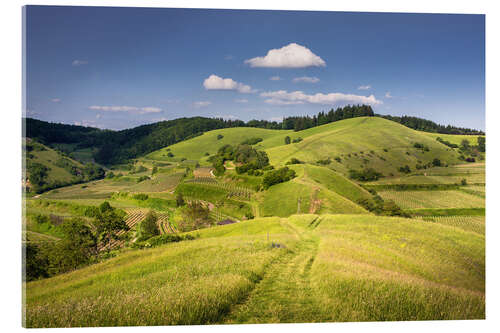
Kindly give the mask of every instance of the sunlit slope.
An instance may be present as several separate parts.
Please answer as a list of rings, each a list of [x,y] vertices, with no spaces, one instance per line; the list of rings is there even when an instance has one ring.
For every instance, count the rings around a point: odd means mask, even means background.
[[[372,197],[364,190],[344,177],[325,167],[320,167],[309,165],[293,165],[291,166],[296,172],[298,176],[290,181],[272,186],[267,191],[257,194],[258,198],[261,216],[278,216],[285,217],[293,214],[306,213],[317,213],[322,214],[329,213],[352,214],[367,214],[369,213],[355,202],[359,199]]]
[[[385,175],[398,174],[398,168],[407,165],[413,170],[418,162],[429,163],[436,157],[445,163],[452,164],[458,163],[458,154],[449,148],[421,132],[416,131],[394,122],[376,117],[363,117],[344,120],[296,133],[304,139],[298,143],[266,149],[272,164],[278,165],[286,163],[290,158],[294,157],[307,162],[314,162],[324,159],[331,158],[332,162],[329,167],[344,173],[351,169],[359,169],[363,167],[371,167],[381,172]],[[416,142],[428,146],[429,152],[413,147]],[[340,158],[340,162],[334,160],[335,156]],[[265,140],[263,146],[270,145]]]
[[[239,144],[246,139],[253,138],[258,138],[267,139],[287,133],[293,132],[292,131],[274,130],[245,127],[231,128],[215,130],[207,132],[200,136],[172,145],[168,147],[151,153],[145,157],[156,160],[176,160],[183,158],[194,160],[198,160],[206,156],[206,153],[212,154],[216,153],[219,148],[226,144],[235,145]],[[174,156],[170,159],[167,152],[171,152]],[[219,134],[223,136],[221,139],[218,139]]]
[[[46,183],[71,182],[75,177],[70,173],[68,169],[56,165],[57,161],[64,159],[68,165],[78,168],[84,168],[83,164],[73,159],[63,155],[57,151],[36,141],[28,139],[28,145],[34,146],[34,149],[26,153],[26,161],[28,166],[27,171],[27,175],[29,179],[29,163],[32,162],[41,164],[48,168]]]
[[[442,138],[444,140],[454,144],[460,145],[463,139],[464,140],[468,140],[471,145],[478,145],[477,138],[481,136],[475,135],[455,135],[447,134],[435,133],[421,132],[424,134],[434,139],[438,137]]]
[[[292,322],[403,320],[477,319],[485,317],[484,280],[484,236],[436,223],[388,217],[353,215],[296,215],[288,218],[264,218],[196,231],[200,238],[150,249],[129,251],[102,263],[52,278],[26,284],[26,323],[28,327],[197,324],[221,323]]]

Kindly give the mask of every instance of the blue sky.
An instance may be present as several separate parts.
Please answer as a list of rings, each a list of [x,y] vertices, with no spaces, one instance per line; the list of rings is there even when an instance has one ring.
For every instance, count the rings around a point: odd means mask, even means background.
[[[368,103],[380,114],[419,116],[439,123],[481,129],[485,129],[484,15],[395,14],[322,12],[205,10],[177,9],[28,6],[26,12],[26,73],[27,77],[26,108],[27,116],[49,121],[114,129],[121,129],[157,121],[198,115],[224,118],[280,120],[282,116],[313,114],[347,104]]]

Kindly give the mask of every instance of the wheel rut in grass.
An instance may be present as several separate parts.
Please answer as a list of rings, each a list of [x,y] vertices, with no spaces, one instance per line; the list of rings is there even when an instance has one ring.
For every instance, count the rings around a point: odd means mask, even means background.
[[[222,323],[256,323],[301,322],[312,322],[317,321],[317,314],[321,309],[313,290],[310,285],[310,272],[315,259],[319,243],[318,239],[308,233],[301,235],[301,241],[292,249],[287,249],[286,253],[275,260],[268,268],[262,278],[244,301],[233,306],[225,317],[220,319]]]

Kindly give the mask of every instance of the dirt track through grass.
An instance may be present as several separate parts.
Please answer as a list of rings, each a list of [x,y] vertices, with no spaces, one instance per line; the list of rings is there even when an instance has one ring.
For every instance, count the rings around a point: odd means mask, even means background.
[[[269,267],[261,280],[244,301],[232,307],[224,322],[229,323],[257,323],[310,322],[321,309],[310,283],[310,271],[315,259],[318,249],[319,239],[308,233],[299,234],[294,230],[301,239],[295,248],[289,249],[287,253],[279,258]]]

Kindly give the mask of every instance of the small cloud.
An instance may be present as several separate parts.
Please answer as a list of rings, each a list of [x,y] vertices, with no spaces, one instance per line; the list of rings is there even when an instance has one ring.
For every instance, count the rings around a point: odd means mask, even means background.
[[[236,99],[235,102],[238,103],[248,103],[248,100],[246,99]]]
[[[384,97],[387,98],[392,98],[393,97],[389,91],[387,91]]]
[[[97,114],[96,117],[96,119],[100,119],[101,118],[101,114]]]
[[[303,82],[308,83],[316,83],[320,81],[320,79],[316,77],[310,77],[305,76],[301,77],[298,77],[293,79],[292,82],[297,83]]]
[[[40,113],[32,109],[26,109],[25,114],[26,112],[26,116],[30,116],[37,115]]]
[[[103,106],[93,105],[88,107],[91,110],[101,111],[112,112],[127,112],[137,114],[158,113],[162,111],[162,109],[157,107],[146,107],[124,106]]]
[[[366,96],[338,93],[327,93],[329,94],[318,93],[311,95],[305,94],[304,92],[300,91],[289,92],[284,90],[279,91],[265,92],[260,94],[259,96],[267,98],[264,102],[272,105],[295,105],[307,103],[316,104],[332,105],[351,104],[366,104],[373,105],[382,104],[382,101],[377,100],[374,95]]]
[[[222,78],[216,75],[212,74],[208,78],[204,80],[203,85],[206,90],[235,90],[241,93],[251,93],[256,92],[250,86],[239,82],[237,82],[230,78]]]
[[[282,79],[278,76],[272,76],[274,77],[270,77],[269,80],[274,81],[278,81]]]
[[[73,60],[72,65],[73,66],[79,66],[88,64],[88,61],[86,60],[81,60],[75,59],[77,60]]]
[[[271,121],[280,122],[283,120],[283,117],[272,117],[267,120]]]
[[[230,115],[217,115],[214,117],[218,118],[229,119],[233,119],[231,120],[237,119],[237,117],[233,115],[229,114]]]
[[[140,113],[142,114],[149,113],[158,113],[162,111],[162,109],[161,108],[153,107],[143,107],[140,109]]]
[[[371,85],[362,85],[358,87],[358,90],[369,90],[371,89]]]
[[[58,103],[62,100],[59,98],[54,98],[50,100],[55,103]]]
[[[272,49],[268,51],[266,56],[253,58],[245,60],[244,63],[248,64],[252,67],[290,68],[301,68],[313,66],[319,67],[326,66],[325,61],[315,54],[308,48],[295,43],[291,43],[279,49]]]
[[[193,105],[196,108],[200,108],[208,106],[212,104],[210,101],[196,101],[198,102],[194,102]]]
[[[231,55],[227,55],[223,58],[226,60],[232,60],[234,57]]]

